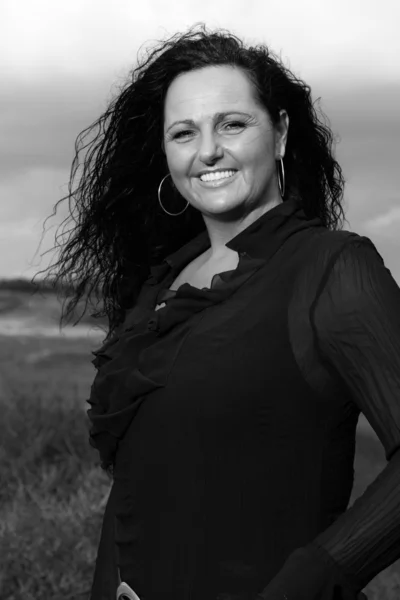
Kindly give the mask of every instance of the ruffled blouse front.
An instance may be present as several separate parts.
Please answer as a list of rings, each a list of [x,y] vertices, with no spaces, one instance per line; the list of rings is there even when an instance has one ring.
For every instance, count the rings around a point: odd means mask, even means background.
[[[92,407],[89,413],[92,424],[90,443],[99,450],[103,468],[107,468],[112,465],[119,441],[123,436],[147,394],[156,389],[165,386],[176,357],[179,353],[186,338],[201,317],[206,308],[223,302],[264,264],[264,260],[251,258],[244,253],[240,255],[238,268],[213,276],[211,288],[198,289],[186,283],[175,292],[167,289],[175,277],[176,268],[170,273],[165,287],[160,289],[159,283],[170,269],[168,263],[151,269],[151,275],[136,307],[130,311],[123,325],[116,336],[94,353],[96,359],[92,362],[99,371],[93,383],[89,402]],[[155,305],[173,299],[168,305],[168,310],[159,309],[155,314]],[[207,242],[203,235],[203,246],[207,247]]]

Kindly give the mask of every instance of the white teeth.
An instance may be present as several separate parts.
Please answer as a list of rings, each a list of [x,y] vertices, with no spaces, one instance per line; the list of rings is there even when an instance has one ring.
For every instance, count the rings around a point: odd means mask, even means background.
[[[202,174],[200,177],[201,181],[208,182],[230,177],[234,175],[236,171],[230,170],[226,170],[228,171],[218,171],[220,172]]]

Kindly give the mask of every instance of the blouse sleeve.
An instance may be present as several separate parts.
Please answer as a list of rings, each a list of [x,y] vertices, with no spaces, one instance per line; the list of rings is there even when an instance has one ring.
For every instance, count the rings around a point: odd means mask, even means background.
[[[400,558],[400,289],[373,244],[368,238],[357,236],[333,257],[324,275],[310,310],[310,317],[318,356],[332,375],[340,380],[349,392],[352,399],[364,414],[383,445],[388,464],[359,499],[328,528],[307,546],[296,551],[290,556],[281,570],[259,597],[268,600],[324,600],[362,598],[356,593],[365,587],[372,578]]]
[[[319,292],[311,310],[311,321],[314,331],[314,340],[321,358],[336,377],[340,378],[349,391],[355,403],[364,414],[375,431],[384,447],[387,461],[400,446],[400,289],[390,272],[385,266],[382,258],[368,238],[361,237],[346,246],[340,253],[321,283]]]

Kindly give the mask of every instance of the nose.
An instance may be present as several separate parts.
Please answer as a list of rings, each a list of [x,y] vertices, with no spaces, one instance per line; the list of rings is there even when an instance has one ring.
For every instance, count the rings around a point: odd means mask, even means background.
[[[223,157],[223,149],[219,142],[217,135],[213,132],[206,132],[201,137],[199,151],[199,157],[200,161],[206,164],[213,163],[219,159]]]

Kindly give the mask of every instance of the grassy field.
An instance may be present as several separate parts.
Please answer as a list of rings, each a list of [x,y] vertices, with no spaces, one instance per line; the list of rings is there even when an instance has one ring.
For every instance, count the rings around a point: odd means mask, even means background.
[[[0,335],[0,463],[0,600],[82,600],[87,598],[91,583],[102,517],[110,486],[109,478],[100,470],[96,452],[89,447],[86,414],[86,401],[94,374],[89,351],[100,344],[91,338],[67,338]],[[360,494],[385,465],[383,451],[377,439],[359,431],[356,464],[356,479],[351,502]],[[400,598],[400,566],[399,561],[376,577],[365,590],[369,600],[394,600]]]
[[[109,478],[99,469],[97,455],[88,444],[85,400],[88,396],[90,385],[94,373],[86,340],[67,340],[2,337],[0,341],[0,382],[1,386],[0,457],[1,461],[0,486],[0,600],[59,600],[88,598],[102,516],[110,485]]]

